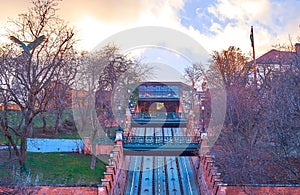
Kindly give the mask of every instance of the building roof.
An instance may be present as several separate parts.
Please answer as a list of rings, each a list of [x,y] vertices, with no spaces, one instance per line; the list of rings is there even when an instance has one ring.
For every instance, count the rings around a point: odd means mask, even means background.
[[[299,62],[300,56],[300,43],[296,43],[294,47],[295,50],[293,51],[282,51],[274,49],[271,50],[261,56],[256,59],[256,64],[259,65],[284,65],[282,66],[289,65],[293,65]],[[249,63],[253,64],[253,60]]]
[[[168,81],[164,82],[166,81],[159,82],[161,81],[141,81],[143,82],[139,82],[139,86],[145,85],[146,86],[159,86],[163,85],[168,86],[168,85],[181,86],[190,86],[186,84],[182,82],[180,82],[174,81],[176,82]]]
[[[294,63],[296,59],[297,55],[297,53],[296,52],[288,51],[282,51],[273,49],[256,59],[256,64],[259,65],[267,64],[282,65],[290,65]]]

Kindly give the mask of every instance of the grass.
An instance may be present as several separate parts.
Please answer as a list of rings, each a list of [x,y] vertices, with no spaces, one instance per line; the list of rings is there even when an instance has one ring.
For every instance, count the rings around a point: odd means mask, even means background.
[[[61,133],[55,136],[54,138],[59,139],[80,139],[84,138],[80,136],[77,131],[73,131],[69,132]]]
[[[98,184],[103,176],[105,169],[106,164],[98,159],[95,170],[90,170],[90,161],[91,157],[87,155],[82,155],[74,153],[27,153],[27,168],[30,172],[33,178],[39,177],[40,181],[37,183],[44,184]]]
[[[84,184],[97,184],[101,183],[101,179],[105,170],[107,164],[103,163],[108,160],[104,157],[102,157],[102,162],[99,158],[97,161],[95,170],[90,170],[90,164],[91,156],[75,153],[33,153],[27,152],[27,156],[26,165],[27,170],[30,175],[30,179],[25,180],[20,180],[18,177],[12,178],[19,171],[15,168],[19,166],[17,160],[8,160],[8,156],[4,156],[4,151],[0,151],[1,153],[0,166],[0,183],[4,182],[13,183],[22,181],[22,183],[40,185],[67,184],[73,185]]]
[[[27,158],[26,165],[31,178],[30,182],[37,184],[99,184],[105,170],[106,164],[102,162],[108,159],[102,156],[102,160],[97,159],[96,167],[95,171],[90,169],[90,163],[91,157],[89,156],[72,153],[27,153]],[[54,133],[53,129],[55,121],[55,113],[51,112],[46,112],[45,115],[47,122],[47,129],[44,133],[41,127],[43,124],[42,118],[39,114],[34,120],[34,125],[35,137],[70,139],[80,139],[81,137],[75,129],[65,129],[56,134]],[[4,150],[0,151],[0,182],[13,182],[17,178],[12,178],[16,173],[19,166],[16,158],[10,159]],[[21,122],[22,116],[19,111],[10,111],[8,115],[10,125],[14,127]],[[64,111],[62,118],[63,122],[74,124],[72,114],[72,110],[68,109]],[[8,142],[0,128],[0,144],[7,144]],[[109,129],[110,132],[114,133],[115,127]],[[1,110],[0,115],[1,117]]]
[[[45,112],[44,115],[47,122],[46,131],[47,132],[43,132],[43,122],[42,117],[40,114],[35,117],[33,123],[35,137],[53,138],[66,139],[79,139],[81,138],[76,129],[65,129],[61,131],[57,134],[54,134],[55,118],[56,116],[54,112]],[[22,120],[22,116],[20,111],[9,111],[8,113],[8,117],[9,125],[14,128],[15,128],[19,125]],[[62,119],[63,123],[67,122],[73,124],[74,124],[73,118],[72,115],[72,111],[71,109],[67,109],[63,112]],[[8,140],[6,139],[5,138],[4,133],[0,127],[0,145],[3,144],[8,144]],[[0,111],[0,116],[1,116],[3,111]],[[19,145],[20,143],[20,139],[18,143]]]
[[[13,128],[17,127],[22,121],[24,124],[24,120],[22,120],[23,115],[22,117],[21,111],[9,111],[8,114],[8,119],[9,125],[13,127]],[[53,128],[55,125],[55,121],[56,115],[55,111],[51,111],[47,112],[42,113],[45,117],[46,122],[47,124],[46,128]],[[73,122],[73,113],[72,109],[65,109],[63,112],[62,117],[62,121],[66,121]],[[38,114],[34,119],[33,122],[33,126],[35,129],[44,127],[43,126],[43,119],[42,114]],[[0,116],[2,115],[3,111],[0,110]]]
[[[47,126],[47,128],[51,129],[52,128],[55,126],[56,115],[55,111],[50,112],[50,111],[43,113],[45,117]],[[72,109],[65,109],[63,112],[62,117],[62,121],[68,121],[73,122],[73,113]],[[34,119],[34,128],[42,128],[43,126],[43,122],[41,114],[38,114]]]

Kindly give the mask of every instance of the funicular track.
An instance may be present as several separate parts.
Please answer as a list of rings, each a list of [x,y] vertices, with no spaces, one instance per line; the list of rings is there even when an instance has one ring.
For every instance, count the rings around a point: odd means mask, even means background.
[[[128,156],[126,157],[129,162],[131,168],[134,168],[133,163],[136,167],[134,171],[129,170],[128,173],[125,194],[142,194],[153,194],[162,195],[166,194],[175,195],[181,195],[179,194],[189,195],[198,194],[197,187],[195,180],[195,176],[190,166],[189,157],[161,156]]]
[[[162,156],[152,155],[146,155],[142,154],[136,155],[126,155],[125,159],[129,162],[129,169],[127,177],[126,190],[124,194],[151,194],[162,195],[166,194],[175,195],[181,195],[179,194],[188,195],[199,194],[197,186],[195,182],[195,175],[192,170],[190,161],[189,157],[185,156],[161,155]],[[133,132],[137,135],[156,135],[173,136],[171,137],[179,136],[185,133],[185,129],[176,128],[150,128],[136,128]]]

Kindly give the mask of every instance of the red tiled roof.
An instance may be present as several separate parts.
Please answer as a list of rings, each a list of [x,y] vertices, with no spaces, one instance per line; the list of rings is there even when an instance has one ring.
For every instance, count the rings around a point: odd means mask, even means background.
[[[256,60],[256,64],[274,64],[287,65],[291,65],[296,60],[297,54],[296,52],[285,51],[281,51],[273,49],[268,52],[264,54],[258,58]]]

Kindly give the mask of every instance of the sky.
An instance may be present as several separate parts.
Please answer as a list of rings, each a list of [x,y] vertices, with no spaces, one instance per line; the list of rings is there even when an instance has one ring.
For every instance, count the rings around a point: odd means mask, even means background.
[[[300,42],[298,38],[300,35],[300,16],[299,12],[300,0],[163,0],[84,0],[63,0],[59,5],[58,15],[78,30],[78,37],[80,41],[79,47],[84,50],[91,50],[96,47],[98,43],[119,32],[131,28],[147,26],[158,26],[170,28],[181,32],[191,37],[202,46],[210,55],[214,50],[219,51],[233,45],[240,48],[245,54],[250,56],[252,50],[249,37],[251,25],[254,27],[254,35],[256,55],[259,56],[271,49],[273,45],[277,44],[288,43],[290,37],[293,43]],[[31,5],[29,0],[0,0],[1,5],[0,10],[0,24],[4,25],[8,18],[16,18],[18,14],[26,12],[29,6]],[[141,50],[136,53],[148,54],[146,50]],[[161,63],[162,56],[157,56],[157,62]],[[1,27],[0,34],[3,34],[3,27]]]

